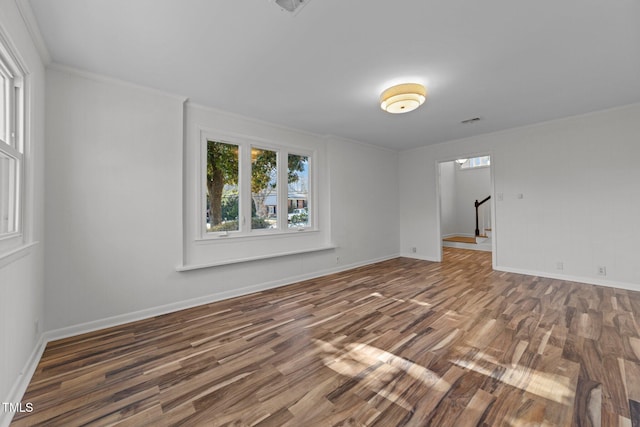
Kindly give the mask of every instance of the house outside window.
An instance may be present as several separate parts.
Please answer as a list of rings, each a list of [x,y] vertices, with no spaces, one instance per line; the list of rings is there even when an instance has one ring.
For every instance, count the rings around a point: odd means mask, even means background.
[[[252,235],[267,235],[309,229],[313,228],[314,209],[311,191],[311,154],[284,146],[255,144],[247,141],[227,141],[205,138],[206,164],[204,176],[204,209],[202,215],[205,224],[203,237],[240,237]]]

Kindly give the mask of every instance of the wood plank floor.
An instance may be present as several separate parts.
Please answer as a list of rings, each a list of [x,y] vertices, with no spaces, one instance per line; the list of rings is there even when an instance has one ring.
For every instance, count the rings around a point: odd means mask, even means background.
[[[576,283],[491,271],[491,253],[445,248],[443,264],[401,258],[272,290],[49,343],[22,402],[32,402],[35,411],[16,415],[13,426],[141,425],[330,426],[628,426],[640,424],[640,293]]]
[[[449,237],[441,239],[446,242],[467,243],[472,244],[476,244],[477,242],[475,237],[461,236],[451,236]],[[486,236],[482,236],[480,237],[485,237],[486,239]]]

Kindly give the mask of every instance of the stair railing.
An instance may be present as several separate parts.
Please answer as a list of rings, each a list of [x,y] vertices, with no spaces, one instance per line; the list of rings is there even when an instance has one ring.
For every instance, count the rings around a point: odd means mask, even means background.
[[[475,236],[479,236],[480,235],[479,224],[479,217],[478,210],[479,206],[480,206],[489,200],[490,200],[491,196],[490,195],[481,201],[475,200],[474,207],[475,205]]]

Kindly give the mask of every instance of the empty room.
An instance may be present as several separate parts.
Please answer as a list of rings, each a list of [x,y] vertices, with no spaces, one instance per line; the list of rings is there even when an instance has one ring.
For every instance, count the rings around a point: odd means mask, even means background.
[[[561,2],[321,0],[0,0],[0,426],[570,426],[640,426],[640,280],[640,2],[630,0]]]

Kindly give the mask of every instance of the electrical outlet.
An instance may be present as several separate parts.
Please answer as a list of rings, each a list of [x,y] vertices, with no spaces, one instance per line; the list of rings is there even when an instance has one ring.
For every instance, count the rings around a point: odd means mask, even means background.
[[[558,261],[557,263],[556,261],[556,269],[559,270],[563,270],[564,266],[563,267],[563,263],[562,261]]]
[[[598,269],[598,275],[605,276],[606,276],[606,267],[604,266],[599,266]]]
[[[411,249],[411,253],[417,253],[417,249],[416,247],[412,247]]]
[[[339,264],[340,262],[340,258],[338,255],[336,258],[336,264]]]

